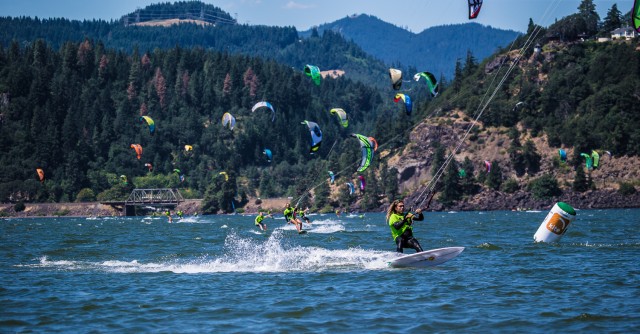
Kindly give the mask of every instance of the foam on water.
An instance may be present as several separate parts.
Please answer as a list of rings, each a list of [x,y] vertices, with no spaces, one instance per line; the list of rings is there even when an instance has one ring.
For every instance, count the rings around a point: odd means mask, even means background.
[[[178,220],[179,223],[198,223],[199,221],[199,217],[195,216],[187,216],[189,217],[185,217]]]
[[[323,220],[315,220],[310,224],[303,224],[304,228],[311,233],[317,233],[326,234],[340,232],[346,230],[344,224],[338,220],[328,219]]]
[[[195,258],[145,263],[134,260],[129,261],[119,260],[111,260],[99,262],[90,262],[63,260],[50,261],[46,256],[41,257],[37,264],[28,266],[61,270],[94,270],[118,273],[146,273],[167,272],[192,274],[203,273],[244,272],[313,272],[338,270],[345,271],[368,269],[387,269],[389,260],[396,256],[395,252],[368,250],[356,247],[346,249],[334,250],[318,247],[292,246],[283,230],[279,229],[274,231],[266,241],[249,238],[243,238],[232,232],[226,237],[223,253],[218,255],[203,254],[201,257]]]

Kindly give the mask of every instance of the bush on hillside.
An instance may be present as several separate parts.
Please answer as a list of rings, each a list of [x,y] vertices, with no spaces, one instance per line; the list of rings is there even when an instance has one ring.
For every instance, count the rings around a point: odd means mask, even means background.
[[[503,192],[510,193],[510,194],[515,192],[515,191],[519,190],[519,186],[516,180],[514,179],[509,179],[504,183],[503,183],[501,187]]]
[[[625,182],[620,182],[618,192],[623,195],[626,196],[632,195],[636,193],[637,191],[633,185],[629,183]]]
[[[14,206],[14,211],[17,212],[21,212],[25,210],[26,208],[24,202],[20,201],[21,202],[17,202]]]
[[[94,192],[92,189],[88,188],[82,188],[76,197],[76,202],[91,202],[95,201],[96,197]]]
[[[529,183],[528,188],[535,198],[542,199],[549,199],[555,196],[559,196],[562,192],[555,177],[549,174],[545,174]]]

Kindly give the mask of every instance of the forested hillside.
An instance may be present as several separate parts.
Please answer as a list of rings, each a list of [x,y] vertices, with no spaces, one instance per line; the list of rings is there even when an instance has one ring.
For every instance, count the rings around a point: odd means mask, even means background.
[[[236,24],[227,13],[214,6],[195,1],[156,4],[126,15],[119,21],[106,22],[102,20],[84,21],[75,21],[64,19],[43,19],[24,17],[16,18],[0,17],[0,43],[6,47],[14,40],[21,44],[29,44],[40,37],[57,50],[69,41],[79,43],[87,39],[95,43],[99,41],[106,48],[132,53],[134,48],[142,52],[153,52],[155,48],[166,49],[177,47],[188,48],[198,47],[233,54],[239,54],[277,61],[301,70],[307,64],[313,64],[323,70],[344,70],[347,77],[361,81],[375,83],[386,74],[386,66],[366,53],[353,42],[347,42],[340,34],[331,33],[316,35],[312,38],[301,39],[296,29],[292,27],[249,26]],[[173,16],[186,23],[161,26],[158,21],[167,20]],[[158,25],[136,25],[140,23],[154,23]]]
[[[110,199],[125,197],[132,188],[180,187],[187,196],[198,197],[205,195],[217,198],[210,202],[207,212],[215,212],[220,208],[232,211],[232,197],[239,201],[248,195],[277,196],[298,194],[311,184],[324,179],[328,169],[355,171],[360,155],[360,145],[349,133],[358,132],[373,136],[374,121],[397,117],[391,113],[385,113],[383,98],[375,89],[346,79],[324,79],[318,87],[300,71],[265,60],[202,50],[177,48],[129,54],[105,48],[100,42],[66,43],[58,52],[40,40],[22,48],[15,42],[7,49],[0,49],[0,89],[3,98],[2,109],[0,172],[2,200],[53,201],[70,201],[89,198]],[[319,123],[323,134],[322,148],[314,154],[309,154],[311,137],[304,120]],[[349,116],[349,129],[343,128],[329,110],[335,107],[345,108]],[[252,105],[261,100],[270,101],[275,110],[275,119],[266,107],[251,113]],[[233,130],[223,126],[221,119],[226,111],[235,116],[237,122]],[[46,175],[43,184],[37,181],[36,168],[42,168]],[[155,130],[152,134],[142,115],[155,120]],[[273,162],[268,162],[262,151],[268,148],[273,152]],[[141,144],[143,151],[139,159],[131,144]],[[384,142],[390,134],[380,133],[378,139]],[[184,145],[191,145],[194,150],[186,151]],[[221,172],[227,172],[227,182]]]
[[[412,192],[437,178],[441,181],[435,188],[441,191],[440,200],[449,205],[464,198],[469,201],[476,195],[485,191],[528,192],[539,198],[552,198],[568,191],[582,192],[612,186],[634,194],[633,184],[640,184],[637,168],[640,152],[640,44],[638,39],[598,42],[594,37],[605,34],[610,27],[624,22],[614,6],[603,22],[599,22],[593,2],[585,0],[579,13],[545,28],[531,24],[528,34],[518,39],[513,50],[500,52],[479,63],[471,56],[456,65],[456,74],[449,87],[428,107],[430,117],[412,131],[412,144],[403,150],[402,156],[390,157],[389,165],[397,168],[401,176],[400,188]],[[446,163],[446,157],[454,151],[454,159]],[[567,153],[566,161],[559,155],[559,149]],[[439,175],[439,167],[445,164],[446,172]],[[416,146],[427,149],[416,150]]]
[[[350,206],[360,210],[377,210],[390,199],[422,191],[429,182],[438,179],[439,200],[447,206],[490,189],[510,193],[525,190],[538,196],[554,196],[563,190],[586,191],[597,187],[592,178],[605,169],[581,168],[594,151],[614,158],[640,156],[640,62],[638,40],[599,43],[593,39],[613,24],[614,13],[603,21],[594,20],[592,2],[585,0],[579,15],[545,28],[531,24],[528,33],[516,40],[512,50],[502,50],[485,60],[477,60],[471,52],[454,64],[454,78],[440,83],[440,93],[432,98],[424,83],[405,79],[401,89],[393,91],[385,67],[334,31],[314,32],[308,39],[298,40],[295,29],[228,25],[205,26],[186,24],[168,28],[127,26],[118,23],[2,18],[0,54],[0,198],[1,202],[123,200],[133,188],[179,188],[186,198],[204,198],[203,213],[230,212],[254,197],[293,197],[317,211]],[[378,147],[370,167],[360,174],[356,171],[363,155],[360,142],[352,133],[375,138]],[[302,71],[305,64],[319,65],[321,69],[346,69],[352,76],[321,79],[318,85]],[[312,132],[304,120],[318,123],[323,137],[319,150],[311,154]],[[413,112],[407,112],[403,103],[393,103],[396,93],[406,93],[413,101]],[[343,127],[331,108],[343,108],[348,116],[348,127]],[[223,126],[225,112],[235,116],[235,127]],[[265,108],[251,109],[259,101],[270,101],[275,111]],[[561,162],[555,153],[561,148],[569,154],[566,162]],[[246,56],[251,53],[270,52],[272,57]],[[453,161],[445,159],[460,144]],[[336,181],[330,184],[328,171],[334,171]],[[42,169],[44,178],[40,181],[36,169]],[[360,190],[360,175],[367,181]],[[274,155],[269,162],[266,148]],[[128,36],[118,40],[118,31]],[[443,165],[445,173],[435,176]],[[405,70],[408,79],[415,73]],[[493,166],[485,169],[485,160]]]

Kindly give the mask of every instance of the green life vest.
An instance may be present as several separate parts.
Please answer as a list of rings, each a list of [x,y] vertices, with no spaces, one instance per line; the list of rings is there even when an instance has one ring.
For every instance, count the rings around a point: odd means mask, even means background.
[[[260,222],[261,224],[261,222],[265,217],[262,215],[258,215],[255,219],[255,225],[259,225]]]
[[[394,242],[397,237],[401,235],[408,229],[412,229],[412,226],[407,223],[412,221],[411,217],[404,225],[403,225],[398,229],[396,229],[393,224],[404,219],[404,215],[396,214],[395,213],[390,216],[388,224],[389,224]]]
[[[293,218],[293,214],[294,210],[293,208],[286,208],[283,213],[285,217],[286,220],[288,221]]]

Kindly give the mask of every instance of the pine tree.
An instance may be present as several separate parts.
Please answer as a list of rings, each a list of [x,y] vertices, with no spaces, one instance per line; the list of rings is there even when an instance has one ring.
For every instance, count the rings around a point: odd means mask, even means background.
[[[364,207],[363,209],[367,211],[373,210],[378,208],[380,204],[378,198],[379,188],[378,181],[374,173],[368,172],[366,178],[367,182],[366,187],[363,198]]]
[[[219,204],[220,200],[221,186],[220,182],[211,182],[207,188],[202,202],[201,206],[203,213],[208,214],[216,214],[221,208]]]
[[[529,20],[527,31],[527,35],[530,36],[531,36],[532,32],[534,31],[536,26],[535,25],[531,17]]]
[[[381,166],[381,181],[383,185],[384,194],[388,201],[391,202],[396,199],[397,199],[398,195],[398,170],[394,167],[388,170],[386,163]]]
[[[437,175],[445,161],[445,155],[446,151],[444,147],[437,143],[436,144],[436,145],[431,166],[431,175],[435,177]]]
[[[222,90],[224,95],[227,95],[231,93],[232,89],[232,82],[231,75],[228,73],[227,72],[225,79],[224,78],[223,90]]]
[[[249,96],[253,98],[256,96],[257,91],[259,87],[259,83],[258,78],[253,71],[251,67],[249,67],[245,72],[243,76],[243,80],[245,88],[249,89]]]
[[[526,164],[527,168],[527,172],[529,175],[533,175],[540,171],[540,166],[541,156],[537,152],[535,145],[532,140],[527,140],[523,148],[523,152],[522,153],[523,159]]]
[[[490,189],[499,190],[502,183],[502,173],[501,169],[499,165],[496,161],[493,161],[489,172],[487,175],[486,182],[486,184]]]
[[[476,60],[471,51],[472,50],[467,50],[467,53],[465,63],[463,70],[464,77],[468,77],[474,73],[478,65]]]
[[[582,0],[582,1],[578,8],[579,12],[579,17],[584,20],[584,29],[583,33],[585,33],[589,36],[592,36],[597,33],[598,29],[598,25],[600,18],[596,10],[596,7],[592,0]]]
[[[526,162],[521,150],[522,150],[522,146],[519,139],[520,134],[518,130],[514,127],[509,131],[509,136],[512,140],[510,146],[508,150],[510,161],[515,171],[517,176],[521,176],[525,174],[526,170]]]
[[[464,74],[463,72],[460,58],[459,57],[456,61],[454,73],[454,78],[452,86],[454,92],[459,92],[462,87],[463,82],[464,78]]]
[[[328,205],[329,202],[330,190],[328,182],[323,182],[315,189],[314,204],[314,211],[320,210],[321,209]]]
[[[586,176],[584,170],[582,166],[577,166],[575,169],[575,176],[574,181],[572,185],[572,188],[574,191],[581,192],[587,191],[590,187],[589,181]]]
[[[442,186],[438,200],[445,205],[449,205],[458,200],[461,199],[463,193],[462,188],[460,184],[459,170],[457,161],[453,158],[448,165],[445,173],[443,179]]]
[[[475,182],[474,173],[475,175],[475,168],[472,161],[469,157],[466,157],[460,167],[465,171],[465,176],[461,177],[460,184],[462,190],[464,195],[472,195],[478,192],[479,186]]]
[[[236,181],[235,172],[228,172],[229,177],[228,181],[222,181],[222,187],[221,194],[218,198],[218,206],[226,213],[230,213],[234,212],[234,207],[236,204],[235,199],[237,186]]]
[[[156,70],[154,78],[154,85],[159,101],[161,108],[165,108],[166,86],[166,82],[164,77],[160,68],[158,67]]]
[[[621,27],[622,25],[621,13],[618,9],[616,3],[614,3],[607,13],[607,15],[604,20],[601,27],[600,31],[600,35],[603,36],[609,37],[612,31]]]

